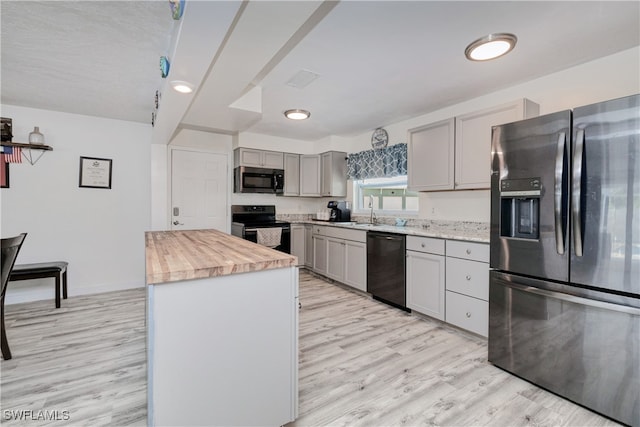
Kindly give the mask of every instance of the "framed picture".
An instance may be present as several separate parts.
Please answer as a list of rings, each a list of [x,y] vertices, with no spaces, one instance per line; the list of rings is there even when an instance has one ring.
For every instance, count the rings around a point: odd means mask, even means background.
[[[4,155],[5,154],[0,154],[0,188],[8,188],[10,187],[9,182],[9,164],[5,162]]]
[[[80,160],[79,187],[94,188],[111,189],[112,175],[112,160],[108,159],[88,157],[82,157],[81,155]]]

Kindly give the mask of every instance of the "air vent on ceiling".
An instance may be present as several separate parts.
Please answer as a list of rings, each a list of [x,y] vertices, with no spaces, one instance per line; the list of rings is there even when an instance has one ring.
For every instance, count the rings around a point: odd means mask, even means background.
[[[307,86],[317,78],[319,77],[319,74],[306,70],[301,70],[292,77],[287,81],[287,85],[301,89]]]

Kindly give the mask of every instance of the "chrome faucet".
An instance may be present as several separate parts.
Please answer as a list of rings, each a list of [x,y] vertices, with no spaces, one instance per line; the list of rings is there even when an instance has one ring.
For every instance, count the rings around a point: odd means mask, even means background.
[[[370,222],[371,224],[375,224],[376,222],[376,218],[374,212],[373,213],[374,207],[374,200],[373,195],[369,195],[369,199],[370,215]]]

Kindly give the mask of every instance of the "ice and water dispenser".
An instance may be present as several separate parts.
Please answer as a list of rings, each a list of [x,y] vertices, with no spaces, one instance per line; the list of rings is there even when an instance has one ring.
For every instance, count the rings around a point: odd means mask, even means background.
[[[540,178],[527,178],[525,179],[510,179],[500,181],[501,218],[500,231],[501,236],[506,237],[537,240],[539,237],[539,217],[541,190],[541,182]]]

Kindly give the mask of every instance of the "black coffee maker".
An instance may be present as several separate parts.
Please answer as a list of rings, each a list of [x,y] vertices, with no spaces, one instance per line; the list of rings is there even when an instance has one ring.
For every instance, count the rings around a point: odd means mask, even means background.
[[[345,201],[329,201],[327,207],[331,209],[329,221],[334,222],[347,222],[351,221],[351,213],[349,207],[349,202]]]

